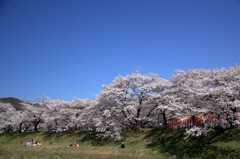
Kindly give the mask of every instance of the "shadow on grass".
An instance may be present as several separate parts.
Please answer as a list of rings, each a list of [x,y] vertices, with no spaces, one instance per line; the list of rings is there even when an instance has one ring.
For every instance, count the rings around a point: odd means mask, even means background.
[[[152,143],[147,146],[148,147],[158,151],[162,153],[169,154],[178,158],[214,158],[212,159],[219,158],[240,158],[240,149],[233,149],[230,147],[218,147],[216,143],[223,142],[223,143],[233,141],[240,140],[240,129],[231,129],[225,130],[221,129],[217,129],[213,132],[210,133],[206,136],[195,137],[191,137],[184,141],[185,134],[184,136],[185,129],[173,130],[153,129],[145,138],[152,138]]]
[[[94,146],[113,145],[120,144],[120,141],[116,141],[110,138],[105,138],[103,139],[99,137],[96,136],[100,134],[100,133],[93,131],[74,131],[76,132],[70,131],[67,131],[63,132],[57,132],[59,133],[53,132],[45,132],[41,135],[43,135],[45,140],[49,140],[49,143],[52,144],[57,141],[57,140],[62,138],[64,136],[68,138],[73,138],[73,140],[77,138],[76,143],[79,143],[84,142],[89,144],[90,145]]]
[[[7,144],[7,145],[15,140],[20,138],[21,140],[17,142],[20,142],[20,144],[25,144],[26,141],[22,139],[24,138],[32,135],[34,133],[28,132],[22,133],[16,132],[12,132],[14,133],[4,133],[0,134],[0,137],[6,137],[6,139],[0,143],[3,144]]]
[[[117,145],[118,143],[118,145],[122,142],[120,141],[116,141],[111,138],[104,138],[98,137],[96,136],[102,134],[94,131],[88,131],[90,132],[85,132],[84,134],[85,136],[80,140],[78,141],[83,142],[87,142],[91,145],[96,146],[111,145],[111,146],[113,145]]]
[[[13,132],[9,133],[0,133],[0,137],[3,136],[5,136],[10,137],[14,139],[15,138],[22,137],[26,137],[26,136],[34,134],[33,132],[22,132],[24,133],[16,132]]]

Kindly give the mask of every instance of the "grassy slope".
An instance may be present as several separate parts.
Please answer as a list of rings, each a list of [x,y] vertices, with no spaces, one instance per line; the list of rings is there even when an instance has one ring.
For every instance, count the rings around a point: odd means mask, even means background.
[[[184,128],[176,131],[152,131],[148,136],[155,136],[151,143],[148,146],[162,153],[169,154],[178,158],[219,158],[240,159],[240,131],[239,127],[234,129],[230,129],[226,130],[220,129],[215,129],[215,131],[210,133],[206,136],[196,137],[192,137],[184,141]],[[166,136],[163,142],[159,141],[161,136]]]
[[[132,158],[132,159],[139,158],[145,159],[168,158],[233,158],[240,158],[240,129],[231,129],[223,131],[222,129],[218,129],[207,136],[189,138],[188,140],[183,140],[184,136],[184,130],[178,130],[174,131],[154,129],[145,129],[138,132],[133,132],[129,131],[124,133],[125,137],[126,149],[117,149],[120,145],[121,141],[116,142],[110,139],[102,140],[96,138],[94,132],[76,132],[48,133],[44,132],[34,133],[22,133],[0,134],[0,158],[51,158],[84,158],[88,159],[93,158],[101,159]],[[35,146],[29,147],[23,145],[27,142],[33,138],[43,144],[40,146]],[[79,147],[68,147],[71,141],[79,144]],[[160,141],[162,136],[164,136],[164,140]]]

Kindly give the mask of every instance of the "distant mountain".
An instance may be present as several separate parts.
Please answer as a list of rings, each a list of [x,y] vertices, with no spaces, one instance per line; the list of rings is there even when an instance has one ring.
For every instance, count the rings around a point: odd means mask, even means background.
[[[13,105],[13,107],[17,110],[23,110],[24,109],[22,103],[26,102],[23,100],[21,100],[16,98],[10,97],[6,97],[8,98],[0,98],[0,102],[3,103],[8,103],[12,105]]]

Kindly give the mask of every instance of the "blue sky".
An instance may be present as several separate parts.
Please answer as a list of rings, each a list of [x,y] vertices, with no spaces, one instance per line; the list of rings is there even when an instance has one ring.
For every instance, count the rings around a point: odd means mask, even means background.
[[[0,97],[14,97],[22,99],[28,99],[44,95],[54,99],[66,100],[70,101],[75,97],[83,99],[88,98],[95,100],[94,96],[102,90],[102,85],[110,84],[116,76],[131,74],[137,71],[143,74],[156,73],[162,78],[171,79],[175,69],[196,69],[228,68],[240,63],[240,0],[234,0],[120,0],[43,0],[39,1],[25,0],[0,0]]]

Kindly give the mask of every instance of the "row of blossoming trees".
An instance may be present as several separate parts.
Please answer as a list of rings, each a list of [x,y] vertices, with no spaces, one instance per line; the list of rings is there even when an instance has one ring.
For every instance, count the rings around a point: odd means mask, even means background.
[[[60,131],[68,129],[79,129],[83,130],[92,129],[103,133],[104,136],[110,136],[117,139],[121,139],[121,133],[122,129],[128,128],[136,130],[147,127],[151,124],[155,126],[161,126],[165,128],[169,127],[168,120],[180,117],[189,116],[194,124],[196,121],[196,116],[210,114],[217,116],[218,119],[222,119],[228,123],[229,127],[234,127],[240,123],[239,119],[236,112],[240,105],[240,66],[236,65],[227,69],[214,69],[210,70],[202,69],[198,69],[185,71],[181,70],[177,70],[171,79],[169,80],[159,78],[157,74],[152,74],[144,75],[137,73],[124,77],[120,76],[114,79],[112,83],[104,86],[103,90],[96,97],[96,102],[88,99],[85,100],[74,98],[72,102],[59,100],[51,100],[47,98],[36,98],[34,103],[24,102],[20,103],[18,107],[5,102],[1,102],[0,123],[1,130],[6,132],[13,131],[26,131],[30,130],[37,131]],[[195,125],[186,131],[186,135],[198,135],[210,131],[211,127],[207,124],[206,120],[202,120],[201,124]]]

